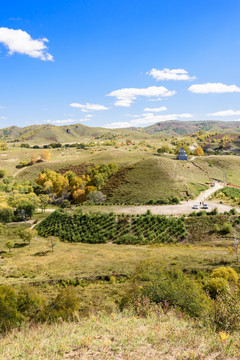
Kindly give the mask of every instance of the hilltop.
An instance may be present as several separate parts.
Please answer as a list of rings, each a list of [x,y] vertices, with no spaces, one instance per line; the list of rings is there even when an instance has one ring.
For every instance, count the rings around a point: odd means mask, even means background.
[[[59,126],[50,124],[36,125],[32,125],[22,128],[16,126],[0,129],[0,140],[3,142],[28,142],[31,144],[36,144],[41,145],[54,142],[69,143],[83,141],[88,141],[93,138],[96,139],[103,139],[125,138],[130,137],[133,139],[150,139],[153,137],[157,138],[175,136],[188,136],[200,132],[213,133],[217,132],[221,134],[224,133],[240,133],[240,125],[238,121],[233,122],[225,121],[166,121],[157,123],[148,127],[140,128],[109,129],[98,127],[92,127],[79,124]]]

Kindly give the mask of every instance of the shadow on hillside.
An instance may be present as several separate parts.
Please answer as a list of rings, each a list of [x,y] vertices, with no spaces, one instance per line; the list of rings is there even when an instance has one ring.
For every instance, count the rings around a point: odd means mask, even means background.
[[[36,252],[35,254],[32,255],[35,256],[44,256],[48,255],[48,253],[52,252],[49,250],[45,251]]]
[[[15,243],[14,246],[14,248],[22,248],[30,244],[26,243]]]

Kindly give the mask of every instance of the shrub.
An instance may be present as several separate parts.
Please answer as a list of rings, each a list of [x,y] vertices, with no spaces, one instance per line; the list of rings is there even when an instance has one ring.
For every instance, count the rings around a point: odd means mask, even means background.
[[[240,303],[238,294],[236,290],[228,292],[222,294],[217,297],[214,303],[214,323],[217,330],[221,330],[230,331],[239,330],[240,326]]]
[[[232,225],[230,223],[224,222],[223,226],[222,227],[220,232],[224,235],[230,234],[231,233],[233,229],[232,230]]]
[[[228,281],[229,282],[233,282],[231,283],[237,284],[238,282],[239,277],[235,270],[230,267],[226,267],[222,266],[224,267],[220,267],[213,270],[211,274],[211,277],[216,278],[222,278]]]
[[[69,320],[73,319],[75,314],[79,309],[79,300],[76,289],[73,287],[68,287],[59,292],[59,293],[53,302],[50,304],[49,309],[50,310],[49,315],[50,318],[55,319],[61,318],[63,320]]]
[[[0,178],[3,178],[6,174],[7,173],[6,170],[1,169],[0,172]]]
[[[237,214],[237,210],[234,208],[233,208],[229,211],[229,215],[236,215]]]
[[[199,317],[209,313],[212,308],[212,301],[207,296],[202,288],[201,284],[190,278],[177,268],[175,267],[170,269],[170,270],[160,265],[152,263],[147,263],[138,268],[135,274],[128,298],[123,299],[122,304],[133,304],[138,296],[147,298],[152,302],[164,306],[168,306],[180,309],[180,310],[193,317]]]
[[[207,281],[204,287],[204,289],[208,292],[211,297],[211,298],[215,299],[218,295],[223,293],[227,291],[228,287],[228,282],[226,279],[222,278],[217,278],[213,277]]]
[[[1,308],[0,315],[0,330],[1,332],[5,332],[9,330],[13,327],[19,326],[22,320],[22,317],[20,313],[17,308],[17,296],[15,292],[12,288],[8,286],[3,285],[1,286],[0,287],[0,310]]]
[[[32,319],[37,319],[38,315],[38,313],[43,311],[46,304],[46,298],[38,293],[34,288],[26,285],[21,288],[18,295],[17,302],[18,311],[26,317]]]

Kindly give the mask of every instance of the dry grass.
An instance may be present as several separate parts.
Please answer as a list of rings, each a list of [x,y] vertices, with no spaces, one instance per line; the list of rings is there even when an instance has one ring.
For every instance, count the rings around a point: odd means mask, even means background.
[[[16,237],[12,239],[20,246],[12,250],[11,256],[1,260],[0,283],[16,284],[32,282],[48,282],[53,280],[64,279],[86,278],[100,276],[108,276],[114,273],[128,275],[132,273],[139,262],[149,260],[165,261],[169,263],[173,262],[183,268],[201,270],[209,270],[223,262],[234,267],[234,256],[229,254],[226,247],[219,246],[218,248],[208,246],[184,245],[141,246],[105,244],[97,244],[71,243],[58,242],[53,253],[50,250],[50,243],[48,239],[38,237],[34,239],[30,245],[21,246],[21,240]],[[10,238],[3,235],[0,238],[0,250],[8,252],[4,244]]]
[[[91,316],[87,319],[72,323],[65,322],[51,325],[43,325],[24,328],[20,331],[14,331],[1,339],[0,358],[6,360],[22,359],[31,360],[41,360],[74,359],[91,360],[95,359],[102,360],[140,360],[153,360],[157,359],[166,360],[211,360],[215,359],[222,360],[239,359],[240,355],[239,344],[239,334],[233,334],[224,344],[220,342],[218,334],[213,333],[201,327],[191,320],[185,319],[172,313],[162,314],[150,314],[148,318],[140,318],[128,313],[113,313],[109,315],[100,314]]]

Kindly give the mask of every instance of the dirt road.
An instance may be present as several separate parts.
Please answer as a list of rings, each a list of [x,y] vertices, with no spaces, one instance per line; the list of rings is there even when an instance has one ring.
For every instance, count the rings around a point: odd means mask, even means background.
[[[215,185],[207,190],[202,192],[198,197],[193,200],[181,202],[180,204],[176,205],[160,205],[154,206],[150,205],[130,206],[109,206],[103,207],[99,206],[98,210],[96,211],[121,213],[130,214],[141,214],[146,213],[147,210],[150,210],[152,214],[171,215],[186,215],[194,211],[199,211],[203,210],[200,207],[200,201],[202,205],[202,203],[207,202],[209,208],[205,211],[210,211],[217,207],[219,213],[222,213],[226,211],[231,211],[229,210],[233,208],[231,206],[220,204],[214,201],[206,201],[208,197],[209,197],[214,193],[223,187],[223,185],[219,183],[215,183]],[[194,205],[198,205],[200,209],[194,210],[193,208]],[[56,211],[53,209],[46,209],[46,212],[51,212]],[[240,212],[239,208],[235,209]],[[41,211],[40,209],[37,210]]]

